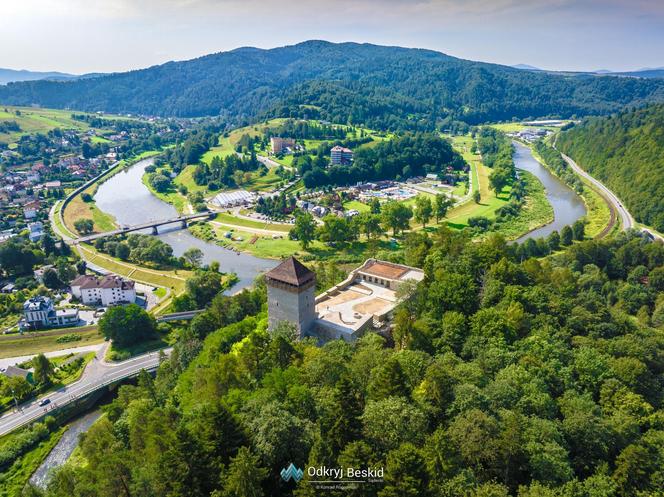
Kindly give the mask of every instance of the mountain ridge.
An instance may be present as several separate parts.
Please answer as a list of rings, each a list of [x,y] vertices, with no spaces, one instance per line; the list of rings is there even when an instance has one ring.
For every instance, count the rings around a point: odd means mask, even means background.
[[[184,61],[172,61],[146,68],[65,82],[38,81],[15,83],[0,88],[0,102],[6,104],[31,105],[82,110],[184,117],[221,116],[233,122],[255,120],[273,116],[311,117],[340,122],[355,122],[382,128],[432,128],[445,122],[458,121],[474,124],[487,121],[547,116],[566,117],[611,113],[627,106],[664,100],[664,81],[582,74],[554,74],[542,71],[527,71],[497,64],[464,60],[434,50],[384,46],[357,42],[334,43],[322,40],[310,40],[302,43],[269,49],[246,47],[210,54]]]

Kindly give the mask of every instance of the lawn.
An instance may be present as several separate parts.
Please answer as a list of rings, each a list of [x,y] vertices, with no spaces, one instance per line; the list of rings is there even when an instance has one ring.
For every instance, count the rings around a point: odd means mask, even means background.
[[[167,347],[170,345],[161,337],[145,341],[129,346],[123,347],[119,347],[114,344],[107,350],[105,359],[109,361],[123,361],[145,353],[162,349]]]
[[[251,220],[234,216],[228,213],[219,213],[215,219],[215,221],[229,225],[246,227],[248,228],[263,229],[275,231],[282,231],[286,233],[291,230],[292,226],[283,224],[270,223]]]
[[[355,200],[344,202],[343,207],[346,210],[356,210],[361,213],[370,211],[370,206],[362,202]]]
[[[193,178],[193,173],[196,167],[195,165],[188,165],[182,170],[174,180],[174,184],[178,186],[182,185],[187,188],[188,193],[201,192],[205,194],[209,193],[206,185],[197,185]]]
[[[94,224],[94,232],[102,232],[111,231],[117,228],[114,218],[110,215],[105,213],[99,209],[93,201],[89,202],[84,202],[82,198],[82,193],[87,193],[93,196],[96,191],[97,185],[93,184],[80,194],[71,199],[65,208],[64,215],[64,222],[67,229],[73,233],[77,233],[74,227],[75,220],[84,219],[91,219]]]
[[[13,357],[55,351],[69,348],[96,344],[103,342],[103,338],[96,327],[84,327],[52,330],[36,332],[29,332],[22,335],[18,334],[0,335],[0,358]],[[74,333],[82,338],[79,341],[58,343],[57,339],[65,335]]]

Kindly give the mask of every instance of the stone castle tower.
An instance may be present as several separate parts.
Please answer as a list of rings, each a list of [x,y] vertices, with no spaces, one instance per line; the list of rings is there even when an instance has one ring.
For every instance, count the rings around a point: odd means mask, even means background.
[[[266,274],[266,279],[268,298],[268,305],[269,331],[274,330],[279,323],[283,321],[289,322],[295,326],[300,336],[304,336],[310,329],[316,317],[315,306],[315,274],[296,259],[291,256]]]

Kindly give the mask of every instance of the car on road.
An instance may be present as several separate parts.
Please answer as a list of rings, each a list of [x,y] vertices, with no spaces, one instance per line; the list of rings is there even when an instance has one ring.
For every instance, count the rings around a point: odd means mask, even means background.
[[[39,402],[39,406],[43,407],[44,406],[48,405],[51,402],[49,398],[46,398]]]

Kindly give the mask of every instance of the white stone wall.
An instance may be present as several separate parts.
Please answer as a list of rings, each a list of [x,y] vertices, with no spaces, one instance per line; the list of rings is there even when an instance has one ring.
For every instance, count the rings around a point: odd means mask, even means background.
[[[269,329],[273,331],[280,322],[285,321],[292,323],[301,335],[308,331],[315,319],[315,284],[297,294],[296,289],[291,290],[283,288],[274,284],[268,283],[267,287],[268,293],[268,305]]]

